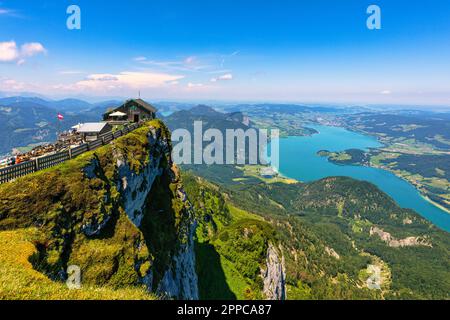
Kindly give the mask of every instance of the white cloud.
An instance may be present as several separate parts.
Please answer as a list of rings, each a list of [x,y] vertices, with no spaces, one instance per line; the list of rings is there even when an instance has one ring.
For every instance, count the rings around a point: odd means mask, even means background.
[[[5,91],[20,91],[25,89],[25,84],[12,79],[5,79],[0,82],[0,90]]]
[[[233,75],[231,74],[226,74],[221,76],[220,75],[219,80],[231,80],[233,79]]]
[[[82,74],[85,72],[78,70],[63,70],[58,72],[60,73],[58,74],[65,75],[73,75]]]
[[[194,56],[190,56],[188,57],[184,60],[185,64],[192,64],[196,61],[196,57]]]
[[[203,87],[203,84],[199,83],[193,83],[189,82],[187,86],[189,87],[187,88],[196,88]]]
[[[23,65],[25,62],[25,58],[27,58],[39,54],[45,54],[47,51],[41,43],[36,42],[26,43],[22,45],[19,50],[16,41],[8,41],[4,42],[0,42],[0,62],[15,62],[19,65]]]
[[[230,73],[226,74],[225,74],[218,77],[211,78],[210,82],[225,81],[229,81],[233,79],[233,75]]]
[[[141,89],[162,87],[184,78],[184,76],[150,72],[134,72],[127,71],[116,74],[94,74],[90,75],[84,80],[77,82],[74,86],[75,89],[86,89],[96,91],[119,89]]]
[[[13,13],[13,11],[5,8],[0,8],[0,15],[9,15]]]
[[[7,17],[20,18],[24,18],[24,16],[17,11],[15,10],[9,9],[4,7],[0,7],[0,18],[2,16]],[[1,1],[0,3],[0,6],[2,5]]]
[[[11,62],[17,60],[19,57],[19,52],[16,43],[13,41],[10,41],[6,42],[0,42],[0,61],[3,62]]]
[[[34,55],[42,53],[43,54],[45,54],[47,51],[41,43],[35,42],[31,42],[33,43],[26,43],[21,46],[21,55],[25,57],[30,57]]]
[[[143,56],[140,56],[133,58],[134,61],[139,62],[146,61],[147,59],[147,58]]]
[[[389,95],[393,93],[389,90],[383,90],[385,91],[381,91],[380,94],[385,95]]]

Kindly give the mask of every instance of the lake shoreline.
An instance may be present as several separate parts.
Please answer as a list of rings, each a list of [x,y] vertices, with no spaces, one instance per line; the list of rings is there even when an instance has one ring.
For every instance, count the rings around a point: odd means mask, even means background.
[[[449,214],[450,214],[450,210],[436,202],[431,199],[427,196],[422,194],[423,193],[420,193],[423,198],[428,202],[440,209],[448,213]]]
[[[325,150],[318,150],[318,156],[327,158],[329,162],[339,166],[360,166],[379,169],[389,172],[393,174],[399,178],[405,181],[413,186],[424,200],[441,210],[447,212],[445,213],[450,214],[450,209],[439,203],[433,200],[426,195],[417,184],[410,180],[406,177],[397,173],[397,172],[388,168],[381,166],[377,166],[370,163],[369,164],[353,163],[342,163],[334,161],[330,159],[330,155],[320,155],[319,152],[325,151],[331,154],[332,152]],[[332,126],[337,128],[341,128],[355,133],[374,138],[380,143],[381,147],[368,149],[379,150],[381,148],[389,146],[383,141],[381,141],[379,136],[373,134],[369,134],[360,130],[357,130],[347,126]],[[342,152],[347,150],[342,150]]]
[[[442,205],[434,201],[425,194],[416,184],[405,177],[392,170],[387,169],[383,167],[373,166],[375,165],[370,165],[366,167],[369,167],[374,168],[382,170],[389,172],[393,174],[399,178],[405,181],[414,187],[423,199],[439,209],[446,212],[448,214],[450,214],[450,209],[449,209]]]
[[[292,136],[287,139],[280,139],[280,164],[279,173],[284,176],[305,183],[316,181],[329,176],[346,176],[358,180],[367,181],[377,186],[394,200],[400,207],[412,209],[422,217],[443,230],[450,232],[450,211],[428,198],[410,181],[392,171],[372,165],[363,163],[345,165],[341,164],[338,165],[330,161],[325,157],[321,157],[316,153],[321,150],[329,150],[333,152],[343,151],[349,149],[357,149],[366,151],[382,147],[382,143],[374,136],[352,131],[342,127],[333,126],[312,125],[319,133],[309,137],[302,137]]]
[[[317,154],[319,155],[318,156],[327,158],[327,161],[335,165],[342,166],[353,166],[362,167],[373,168],[386,171],[391,173],[398,177],[399,178],[410,184],[415,188],[422,198],[434,206],[444,211],[449,214],[450,214],[450,209],[442,205],[435,201],[434,201],[425,194],[418,185],[411,181],[406,177],[397,173],[396,171],[390,170],[384,167],[368,164],[370,165],[355,163],[347,163],[349,164],[337,162],[331,159],[330,160],[330,156]],[[318,152],[318,153],[322,151],[322,150]]]

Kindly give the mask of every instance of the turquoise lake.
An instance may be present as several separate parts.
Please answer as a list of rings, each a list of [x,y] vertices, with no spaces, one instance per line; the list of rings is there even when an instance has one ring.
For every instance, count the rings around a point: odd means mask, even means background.
[[[387,171],[380,169],[358,166],[343,166],[330,163],[326,158],[317,155],[318,150],[341,151],[353,148],[366,150],[371,147],[377,147],[381,144],[373,137],[349,131],[343,128],[323,126],[310,126],[320,132],[310,137],[291,137],[280,139],[280,165],[279,172],[285,176],[305,182],[312,181],[331,176],[348,176],[356,179],[369,181],[391,196],[401,207],[413,209],[422,216],[442,229],[450,232],[450,215],[425,200],[411,184]]]
[[[173,115],[173,111],[162,111],[164,112],[160,112],[162,116],[163,115],[165,117],[167,117],[171,115],[172,113]]]

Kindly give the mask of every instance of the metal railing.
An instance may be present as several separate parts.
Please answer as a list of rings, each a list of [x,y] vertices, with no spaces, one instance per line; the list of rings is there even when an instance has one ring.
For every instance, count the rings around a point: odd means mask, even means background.
[[[18,178],[29,174],[38,171],[49,168],[76,157],[88,151],[91,151],[108,144],[112,141],[140,127],[143,123],[135,123],[130,125],[129,125],[122,129],[114,132],[110,132],[99,136],[97,140],[74,147],[67,150],[47,155],[25,162],[0,169],[0,184],[12,181]]]

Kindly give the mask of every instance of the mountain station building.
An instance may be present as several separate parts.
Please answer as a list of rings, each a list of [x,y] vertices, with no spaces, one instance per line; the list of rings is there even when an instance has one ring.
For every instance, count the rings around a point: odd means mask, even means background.
[[[130,99],[120,106],[104,114],[103,117],[104,120],[112,125],[118,125],[132,122],[134,123],[139,122],[142,120],[148,120],[155,119],[157,110],[155,107],[141,99]]]
[[[76,130],[82,137],[85,142],[94,141],[98,139],[100,135],[105,134],[112,131],[112,127],[109,123],[105,122],[99,122],[97,123],[87,123],[79,125],[79,128]]]

